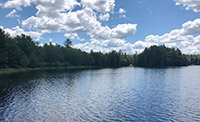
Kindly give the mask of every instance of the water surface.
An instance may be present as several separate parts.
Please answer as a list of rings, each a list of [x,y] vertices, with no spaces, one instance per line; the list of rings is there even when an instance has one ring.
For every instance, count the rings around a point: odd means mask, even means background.
[[[23,73],[18,73],[0,76],[0,121],[19,122],[36,122],[46,122],[67,121],[71,122],[76,121],[92,121],[90,122],[99,121],[153,121],[151,122],[160,121],[200,121],[200,66],[192,66],[188,67],[155,69],[137,68],[132,67],[113,69],[105,69],[73,71],[47,70],[49,71],[38,71]]]

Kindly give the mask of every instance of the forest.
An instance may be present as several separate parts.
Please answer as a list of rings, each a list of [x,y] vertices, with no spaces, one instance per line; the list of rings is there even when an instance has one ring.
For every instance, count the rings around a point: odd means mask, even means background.
[[[13,68],[35,68],[56,67],[60,67],[81,66],[107,67],[115,68],[117,67],[130,66],[149,67],[172,66],[179,66],[196,65],[200,65],[200,55],[187,55],[183,54],[179,49],[172,48],[168,48],[163,45],[161,46],[153,46],[146,48],[143,52],[139,54],[129,55],[120,51],[112,51],[108,53],[96,52],[92,51],[89,53],[79,50],[81,49],[72,48],[72,43],[68,38],[64,42],[64,46],[57,45],[59,44],[54,45],[50,42],[49,44],[45,44],[41,46],[29,36],[24,35],[24,34],[16,36],[17,37],[12,37],[2,29],[0,29],[0,69]]]
[[[82,51],[79,49],[72,48],[72,42],[68,39],[64,42],[64,46],[57,45],[53,45],[51,42],[48,44],[44,44],[44,46],[41,46],[30,37],[23,34],[12,38],[9,34],[4,31],[5,30],[0,29],[0,68],[30,68],[51,67],[60,67],[81,66],[85,66],[106,67],[117,67],[128,66],[132,63],[132,59],[131,56],[128,56],[120,51],[118,52],[114,51],[104,54],[100,52],[93,52],[92,49],[90,53],[89,53]]]
[[[135,66],[144,67],[155,67],[172,66],[182,66],[195,65],[199,65],[200,63],[200,55],[188,55],[182,54],[182,53],[179,49],[171,48],[167,48],[167,47],[163,45],[159,46],[155,46],[155,45],[148,48],[145,48],[143,52],[142,53],[138,55],[134,55],[134,64]]]

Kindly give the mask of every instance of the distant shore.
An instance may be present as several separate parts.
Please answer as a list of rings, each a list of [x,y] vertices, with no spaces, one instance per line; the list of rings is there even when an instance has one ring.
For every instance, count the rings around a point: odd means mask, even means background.
[[[102,67],[90,66],[72,66],[68,67],[52,67],[38,68],[12,68],[0,69],[0,75],[8,74],[22,72],[30,71],[43,70],[51,70],[55,69],[56,71],[56,69],[60,70],[58,69],[63,70],[74,70],[78,69],[76,70],[81,69],[95,69],[104,68],[106,67]]]

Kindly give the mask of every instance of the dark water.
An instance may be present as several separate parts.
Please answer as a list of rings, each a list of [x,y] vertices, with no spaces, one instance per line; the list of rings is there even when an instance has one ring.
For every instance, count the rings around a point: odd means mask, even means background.
[[[184,121],[189,122],[196,121],[200,121],[200,66],[191,66],[189,67],[159,69],[131,68],[107,69],[74,71],[42,71],[22,73],[0,76],[0,121],[19,122],[52,122],[65,121],[69,122],[78,121],[92,121],[90,122],[99,121],[150,121],[154,122],[159,121]]]

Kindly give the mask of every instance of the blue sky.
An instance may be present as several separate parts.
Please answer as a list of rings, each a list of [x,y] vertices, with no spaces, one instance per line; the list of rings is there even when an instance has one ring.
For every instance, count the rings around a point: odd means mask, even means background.
[[[164,44],[169,47],[180,48],[184,53],[191,54],[195,54],[200,53],[200,1],[196,0],[7,0],[0,0],[0,27],[2,28],[12,36],[18,35],[23,33],[30,36],[41,44],[52,42],[62,45],[67,38],[71,39],[75,48],[79,48],[89,52],[90,50],[106,52],[113,50],[121,50],[130,54],[130,53],[141,52],[146,47],[153,45],[159,45]]]

